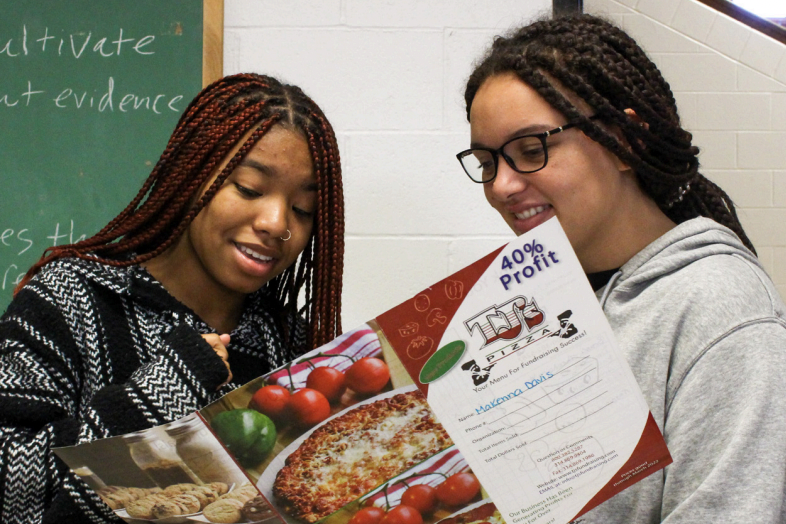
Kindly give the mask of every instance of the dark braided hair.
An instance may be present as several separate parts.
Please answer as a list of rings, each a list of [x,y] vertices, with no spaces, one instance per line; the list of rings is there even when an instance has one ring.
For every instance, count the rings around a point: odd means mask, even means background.
[[[95,235],[80,242],[48,248],[15,289],[16,294],[45,264],[61,258],[75,257],[114,266],[126,266],[143,263],[161,254],[179,238],[194,218],[210,201],[237,165],[262,136],[276,124],[303,134],[308,144],[318,185],[315,221],[311,239],[298,260],[267,285],[270,292],[282,305],[282,325],[288,340],[288,318],[297,313],[304,314],[309,327],[308,340],[309,347],[318,347],[341,333],[341,297],[344,247],[344,204],[339,153],[333,129],[318,106],[296,86],[284,84],[271,77],[253,74],[239,74],[221,79],[205,88],[189,105],[179,121],[160,159],[136,196],[123,211]],[[227,156],[250,132],[249,136],[201,198],[197,199],[204,185]],[[297,301],[302,288],[305,292],[305,304],[298,312]]]
[[[536,22],[519,29],[506,37],[497,37],[489,51],[470,76],[465,91],[465,97],[468,121],[473,100],[482,83],[494,75],[511,72],[533,88],[551,105],[562,113],[588,136],[605,147],[634,169],[641,187],[670,219],[678,223],[700,216],[708,217],[734,231],[745,245],[755,253],[753,246],[742,228],[731,200],[723,190],[699,173],[698,148],[691,143],[692,135],[681,127],[675,100],[669,85],[656,66],[630,36],[608,21],[586,14],[560,17]],[[573,101],[555,86],[555,81],[592,107],[599,121],[618,126],[625,138],[627,145],[582,113]],[[626,113],[625,109],[632,109],[641,121]]]

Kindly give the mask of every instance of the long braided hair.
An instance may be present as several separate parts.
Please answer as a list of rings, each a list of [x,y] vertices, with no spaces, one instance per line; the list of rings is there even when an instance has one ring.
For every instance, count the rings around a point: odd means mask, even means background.
[[[678,223],[700,216],[708,217],[731,229],[751,251],[756,252],[740,223],[731,199],[722,189],[699,173],[698,148],[691,143],[692,135],[681,127],[675,100],[669,85],[656,66],[631,37],[610,22],[584,13],[535,22],[519,29],[506,37],[497,37],[489,51],[470,76],[464,93],[468,120],[473,99],[484,81],[497,74],[512,72],[534,89],[551,105],[562,113],[588,136],[605,147],[634,169],[641,187],[670,219]],[[582,113],[577,106],[553,84],[554,79],[586,103],[596,112],[597,120],[592,120]],[[617,125],[628,143],[623,143],[596,121]],[[625,109],[632,109],[641,121],[626,113]]]
[[[210,201],[227,178],[251,148],[276,124],[302,133],[308,144],[318,185],[315,221],[311,239],[297,261],[267,284],[269,293],[282,304],[282,325],[288,338],[286,318],[298,313],[303,314],[309,326],[308,345],[316,348],[341,334],[341,298],[344,246],[344,206],[339,151],[333,129],[319,107],[296,86],[284,84],[271,77],[254,74],[240,74],[223,78],[208,86],[191,102],[180,119],[160,159],[136,196],[123,211],[95,235],[77,243],[48,248],[15,289],[15,295],[45,264],[64,257],[75,257],[114,266],[126,266],[143,263],[161,254],[177,240],[195,217]],[[233,148],[251,134],[201,198],[197,199],[204,185]],[[305,292],[305,304],[298,311],[297,298],[303,288]]]

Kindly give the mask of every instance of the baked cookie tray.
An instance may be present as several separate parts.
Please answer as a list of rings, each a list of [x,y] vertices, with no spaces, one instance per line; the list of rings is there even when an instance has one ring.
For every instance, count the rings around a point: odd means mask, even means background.
[[[211,521],[204,517],[201,512],[192,514],[168,517],[160,519],[137,519],[130,517],[124,509],[115,510],[115,514],[122,519],[130,523],[149,523],[151,522],[155,524],[179,524],[191,522],[203,522],[207,523]],[[261,524],[269,521],[273,522],[279,520],[275,517],[271,517],[265,520],[249,521],[244,521],[250,524]]]

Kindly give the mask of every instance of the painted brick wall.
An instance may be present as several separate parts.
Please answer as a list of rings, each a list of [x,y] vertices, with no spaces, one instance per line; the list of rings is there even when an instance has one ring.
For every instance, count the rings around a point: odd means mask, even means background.
[[[774,280],[782,296],[786,298],[786,46],[694,0],[584,0],[584,12],[605,15],[618,23],[638,41],[660,68],[672,87],[685,127],[693,133],[695,142],[702,150],[700,157],[703,173],[727,191],[739,208],[740,219],[758,252],[760,259]]]
[[[485,2],[467,0],[225,0],[224,74],[252,71],[271,74],[301,87],[321,106],[337,131],[344,172],[347,224],[343,309],[343,327],[348,330],[374,317],[512,239],[512,233],[483,198],[482,190],[465,176],[454,155],[469,146],[469,127],[464,116],[463,87],[473,62],[496,35],[539,14],[550,13],[551,0],[497,0]]]
[[[469,144],[469,130],[464,114],[463,87],[472,65],[494,36],[550,10],[551,0],[497,0],[484,2],[462,0],[225,0],[224,74],[252,71],[271,74],[301,87],[321,105],[337,131],[344,170],[347,219],[343,328],[349,329],[377,315],[511,239],[512,234],[483,199],[481,189],[467,180],[454,156]],[[607,13],[625,26],[650,52],[674,87],[683,118],[701,147],[705,173],[725,188],[742,208],[742,219],[769,270],[786,296],[786,55],[783,48],[693,1],[667,0],[585,0],[585,11]]]

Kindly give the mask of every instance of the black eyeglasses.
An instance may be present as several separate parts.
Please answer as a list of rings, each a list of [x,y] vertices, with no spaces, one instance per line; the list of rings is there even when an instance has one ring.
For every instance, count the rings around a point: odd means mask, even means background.
[[[483,148],[470,148],[456,155],[464,170],[471,180],[477,183],[488,183],[495,179],[498,169],[499,156],[502,156],[511,168],[520,173],[531,173],[541,170],[547,165],[548,157],[547,138],[553,135],[575,127],[576,123],[570,123],[551,130],[540,133],[515,137],[505,143],[499,149]],[[597,115],[588,118],[595,119]]]

